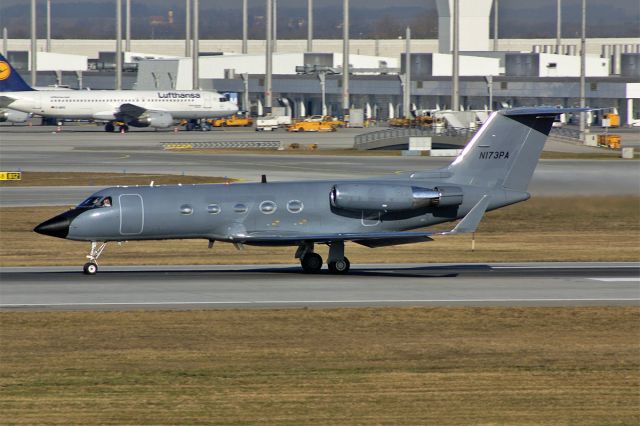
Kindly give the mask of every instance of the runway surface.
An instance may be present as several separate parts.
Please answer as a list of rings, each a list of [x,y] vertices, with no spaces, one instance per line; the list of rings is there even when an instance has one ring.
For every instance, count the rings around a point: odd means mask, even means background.
[[[316,275],[301,274],[299,266],[232,265],[224,266],[104,267],[96,276],[84,276],[78,267],[0,268],[0,310],[101,310],[170,309],[278,308],[373,306],[569,306],[614,305],[640,306],[640,263],[531,263],[527,264],[430,264],[356,265],[348,276],[334,276],[326,272]]]

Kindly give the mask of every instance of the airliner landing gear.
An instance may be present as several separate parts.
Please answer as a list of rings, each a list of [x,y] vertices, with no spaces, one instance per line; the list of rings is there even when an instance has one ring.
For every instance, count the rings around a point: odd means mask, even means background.
[[[98,271],[97,260],[102,253],[106,246],[106,242],[102,243],[98,248],[97,242],[91,242],[91,249],[89,255],[85,256],[90,260],[83,266],[83,270],[84,274],[89,275],[95,275]]]
[[[109,122],[105,124],[105,132],[114,132],[115,128],[115,127],[113,122]]]
[[[127,133],[129,130],[129,126],[125,124],[124,124],[119,127],[120,134],[121,133]]]

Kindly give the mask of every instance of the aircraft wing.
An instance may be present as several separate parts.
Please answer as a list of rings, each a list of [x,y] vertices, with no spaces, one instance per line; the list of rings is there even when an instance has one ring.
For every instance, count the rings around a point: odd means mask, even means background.
[[[125,119],[134,120],[149,111],[147,109],[130,103],[126,103],[119,106],[119,112],[115,115],[120,119]]]
[[[378,247],[392,245],[431,241],[430,235],[434,234],[431,232],[373,232],[351,233],[322,233],[316,234],[294,233],[279,234],[258,232],[250,232],[244,235],[234,237],[234,240],[247,243],[290,243],[299,243],[307,241],[318,243],[328,243],[338,241],[352,241],[370,247]]]
[[[326,243],[338,241],[351,241],[369,247],[378,247],[421,242],[432,241],[431,235],[451,235],[475,232],[489,204],[490,196],[485,194],[461,221],[450,231],[429,232],[411,231],[387,232],[328,233],[311,234],[299,233],[286,233],[278,234],[270,232],[249,232],[233,235],[233,240],[245,243],[265,243],[278,244],[307,242]]]
[[[8,96],[0,96],[0,108],[4,108],[9,107],[12,103],[16,101],[16,99]]]

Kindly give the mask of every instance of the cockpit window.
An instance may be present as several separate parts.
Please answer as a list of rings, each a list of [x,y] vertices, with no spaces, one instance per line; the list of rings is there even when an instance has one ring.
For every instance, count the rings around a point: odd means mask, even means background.
[[[228,102],[228,99],[225,97],[220,97],[219,100],[219,102]]]
[[[78,205],[78,207],[93,207],[97,205],[100,201],[102,197],[97,197],[93,196],[88,198]]]
[[[93,196],[88,198],[77,206],[80,207],[88,208],[95,207],[112,207],[112,197],[99,197]]]

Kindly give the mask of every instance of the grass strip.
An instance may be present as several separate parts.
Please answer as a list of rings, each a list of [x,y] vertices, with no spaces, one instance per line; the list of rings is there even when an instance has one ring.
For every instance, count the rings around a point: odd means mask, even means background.
[[[640,307],[587,307],[583,308],[388,308],[382,309],[173,311],[0,313],[0,421],[4,424],[315,424],[583,424],[640,424]]]
[[[0,187],[56,186],[106,186],[129,185],[148,185],[153,181],[155,185],[168,184],[178,184],[223,183],[235,181],[226,177],[215,177],[183,175],[147,174],[127,173],[102,173],[80,172],[35,172],[27,171],[22,173],[22,179],[18,181],[0,181]]]

